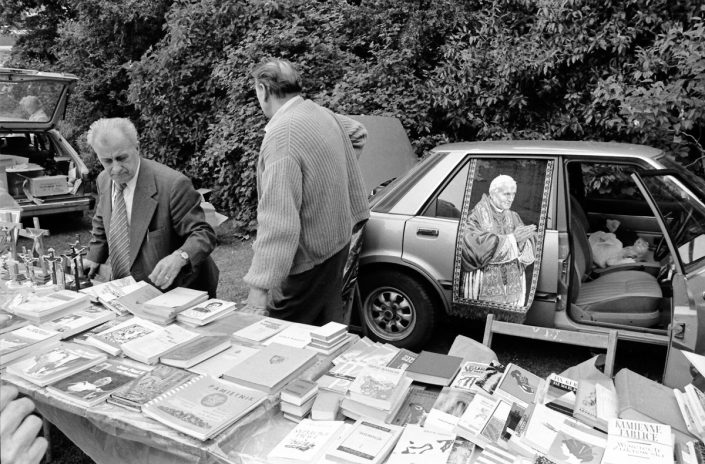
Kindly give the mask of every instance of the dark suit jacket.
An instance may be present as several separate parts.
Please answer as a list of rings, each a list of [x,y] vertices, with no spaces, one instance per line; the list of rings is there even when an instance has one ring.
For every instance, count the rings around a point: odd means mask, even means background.
[[[200,195],[194,189],[190,180],[181,173],[154,161],[142,158],[134,194],[130,226],[130,272],[135,279],[149,281],[148,276],[161,259],[180,248],[188,253],[190,260],[175,279],[172,287],[180,286],[209,291],[211,298],[215,296],[220,272],[210,256],[216,244],[216,233],[205,220],[205,216],[200,204]],[[109,250],[107,239],[112,211],[111,180],[108,174],[104,171],[99,174],[97,181],[99,198],[92,224],[92,237],[87,258],[97,263],[104,263],[108,261]]]

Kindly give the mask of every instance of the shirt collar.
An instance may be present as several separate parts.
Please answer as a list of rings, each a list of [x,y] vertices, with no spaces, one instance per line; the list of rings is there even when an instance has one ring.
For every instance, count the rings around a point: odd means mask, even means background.
[[[278,109],[264,128],[265,132],[271,129],[275,122],[280,118],[296,103],[303,100],[301,96],[297,95],[286,102]]]
[[[125,192],[125,190],[129,191],[133,191],[135,190],[137,181],[139,174],[141,163],[141,158],[142,157],[138,158],[138,164],[136,169],[135,174],[125,185],[123,192]]]

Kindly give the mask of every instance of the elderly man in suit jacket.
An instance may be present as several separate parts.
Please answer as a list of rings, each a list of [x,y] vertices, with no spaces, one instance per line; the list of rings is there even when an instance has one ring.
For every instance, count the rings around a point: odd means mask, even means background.
[[[99,265],[109,261],[114,279],[131,275],[137,280],[146,280],[164,291],[179,286],[208,291],[211,297],[215,297],[219,272],[210,255],[216,244],[214,229],[205,220],[205,215],[200,205],[200,196],[188,178],[165,165],[140,157],[137,132],[130,120],[122,118],[109,118],[95,121],[89,129],[87,140],[104,168],[97,180],[99,198],[92,224],[92,237],[88,254],[89,276],[95,275]]]

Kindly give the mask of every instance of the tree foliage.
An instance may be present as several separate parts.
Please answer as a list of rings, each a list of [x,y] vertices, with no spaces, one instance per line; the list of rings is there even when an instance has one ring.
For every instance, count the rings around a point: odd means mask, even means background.
[[[249,72],[254,64],[269,56],[289,58],[303,67],[305,95],[341,113],[397,116],[401,120],[419,154],[441,142],[461,140],[514,139],[614,140],[663,147],[690,165],[701,156],[705,120],[705,8],[700,2],[680,0],[322,0],[306,2],[295,0],[206,0],[148,1],[87,0],[79,3],[62,0],[17,0],[22,9],[44,7],[35,27],[15,55],[14,63],[35,64],[44,51],[45,68],[75,72],[83,79],[77,95],[79,103],[69,119],[79,134],[91,120],[103,115],[126,115],[139,122],[144,153],[188,173],[197,184],[215,189],[214,201],[248,227],[253,227],[256,202],[255,167],[265,119],[257,105]],[[693,165],[702,175],[702,163]]]

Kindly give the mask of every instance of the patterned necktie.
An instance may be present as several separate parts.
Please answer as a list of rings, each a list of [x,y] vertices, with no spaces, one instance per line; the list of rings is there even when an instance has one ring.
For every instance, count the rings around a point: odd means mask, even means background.
[[[125,277],[130,274],[129,263],[130,257],[129,234],[129,226],[126,207],[123,194],[125,184],[121,184],[113,183],[113,189],[114,199],[108,240],[112,271],[114,279]]]

